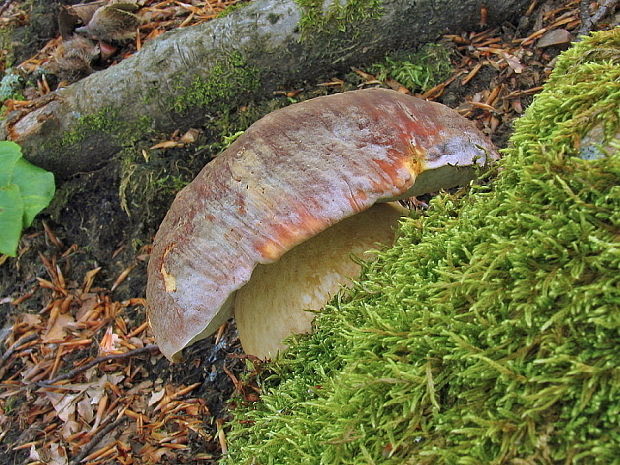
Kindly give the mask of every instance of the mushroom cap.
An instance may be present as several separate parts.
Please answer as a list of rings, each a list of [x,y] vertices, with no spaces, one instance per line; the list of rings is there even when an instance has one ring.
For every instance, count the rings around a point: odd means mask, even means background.
[[[316,98],[275,111],[256,122],[226,150],[203,168],[196,178],[178,193],[156,235],[148,267],[147,314],[161,352],[171,360],[188,344],[208,335],[230,316],[233,293],[248,282],[256,265],[272,263],[292,248],[336,223],[369,208],[376,203],[423,193],[414,184],[421,173],[443,170],[424,191],[435,191],[470,180],[477,167],[499,157],[489,140],[478,131],[474,124],[447,107],[389,90],[369,89]]]

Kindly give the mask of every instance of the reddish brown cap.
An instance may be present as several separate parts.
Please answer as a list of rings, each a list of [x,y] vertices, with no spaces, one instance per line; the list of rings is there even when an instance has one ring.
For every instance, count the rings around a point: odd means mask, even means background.
[[[208,335],[230,316],[231,295],[249,280],[256,265],[274,262],[290,249],[343,219],[367,209],[375,203],[441,189],[468,182],[476,168],[499,156],[492,145],[471,122],[445,106],[388,90],[371,89],[320,97],[273,112],[254,124],[226,150],[204,168],[195,179],[178,194],[157,233],[148,268],[147,300],[149,320],[162,353],[171,359],[191,342]]]

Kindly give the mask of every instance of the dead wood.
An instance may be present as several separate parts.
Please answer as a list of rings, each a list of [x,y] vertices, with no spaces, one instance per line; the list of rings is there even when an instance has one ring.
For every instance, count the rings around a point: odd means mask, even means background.
[[[381,3],[380,13],[373,15],[370,7],[360,7],[364,12],[350,13],[357,19],[339,20],[321,25],[307,25],[308,13],[292,0],[258,0],[226,16],[197,26],[174,30],[148,42],[140,52],[118,64],[53,93],[34,105],[37,109],[12,113],[0,129],[0,137],[14,140],[23,146],[26,158],[38,165],[52,171],[61,179],[80,172],[88,172],[102,167],[123,148],[149,131],[165,131],[197,125],[227,108],[235,108],[253,97],[268,96],[278,85],[315,77],[336,70],[348,70],[351,66],[381,58],[390,50],[407,48],[438,39],[441,34],[475,29],[481,21],[481,8],[490,27],[522,11],[528,0],[506,0],[502,2],[488,2],[481,0],[386,0]]]

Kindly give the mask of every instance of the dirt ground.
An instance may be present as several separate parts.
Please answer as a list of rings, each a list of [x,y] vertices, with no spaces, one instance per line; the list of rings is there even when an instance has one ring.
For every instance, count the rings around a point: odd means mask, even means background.
[[[262,366],[242,353],[233,320],[221,328],[217,334],[186,349],[183,363],[171,364],[157,352],[145,320],[144,301],[148,255],[152,238],[175,192],[160,191],[145,216],[128,216],[121,206],[118,185],[120,174],[115,172],[84,173],[67,182],[58,198],[24,235],[18,257],[0,264],[0,465],[16,464],[119,463],[215,463],[226,447],[226,411],[237,402],[256,402],[260,394],[256,378]],[[513,120],[525,110],[548,76],[556,56],[568,47],[582,25],[581,1],[533,1],[525,14],[494,29],[481,28],[457,36],[449,35],[442,38],[454,51],[452,77],[422,95],[450,106],[477,123],[500,148],[506,146]],[[60,6],[78,2],[0,1],[0,19],[18,21],[14,63],[27,61],[58,36],[57,17]],[[369,65],[345,74],[287,86],[269,102],[248,102],[248,106],[264,108],[263,112],[315,96],[362,87],[381,86],[399,88],[399,83],[376,80]],[[172,160],[193,158],[183,173],[188,180],[215,152],[200,150],[199,145],[167,149]],[[221,136],[204,129],[200,140],[204,146]],[[594,28],[607,28],[614,21],[613,12],[602,19]],[[175,28],[189,17],[180,13],[166,27]],[[149,3],[164,10],[180,3],[162,1]],[[589,2],[590,13],[595,13],[603,2]]]

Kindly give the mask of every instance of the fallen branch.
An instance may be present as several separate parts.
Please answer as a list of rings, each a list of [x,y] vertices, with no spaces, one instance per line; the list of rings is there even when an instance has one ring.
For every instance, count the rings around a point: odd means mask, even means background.
[[[528,0],[507,0],[489,3],[485,0],[436,1],[432,0],[385,0],[378,2],[367,0],[354,7],[351,1],[328,0],[315,7],[302,7],[294,0],[256,0],[226,16],[196,26],[175,30],[146,43],[140,51],[117,65],[93,74],[74,84],[56,91],[33,103],[32,110],[18,110],[8,116],[0,129],[0,136],[21,143],[26,159],[65,179],[79,172],[89,172],[105,166],[123,147],[130,147],[150,132],[163,132],[194,127],[247,103],[248,99],[270,96],[278,86],[288,82],[312,79],[329,72],[349,70],[351,66],[381,59],[391,50],[410,48],[438,39],[445,31],[458,32],[477,28],[483,11],[488,13],[488,27],[493,26],[522,11]]]

